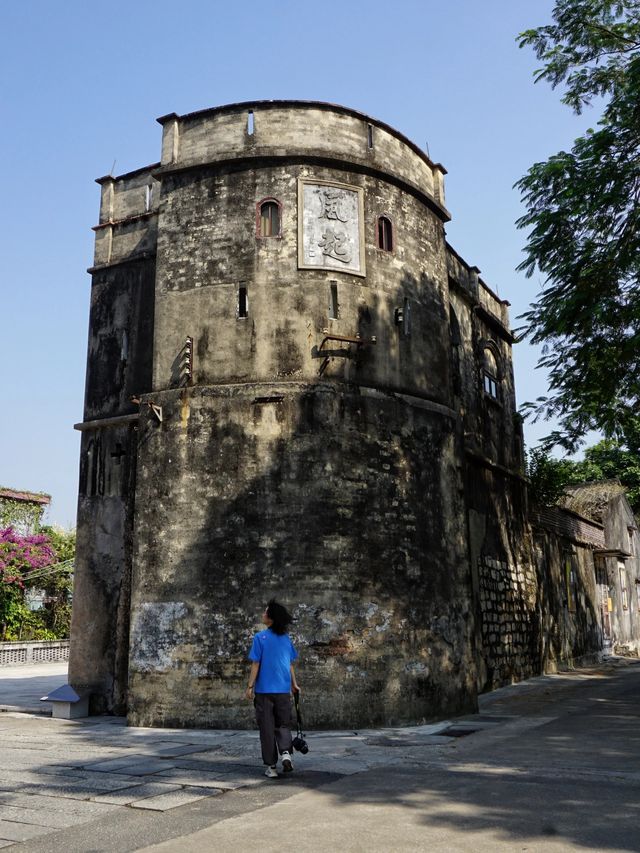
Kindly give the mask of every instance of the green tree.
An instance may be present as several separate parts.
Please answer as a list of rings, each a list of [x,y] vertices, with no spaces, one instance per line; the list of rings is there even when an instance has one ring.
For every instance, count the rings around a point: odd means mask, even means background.
[[[607,438],[622,441],[628,451],[640,457],[640,432],[636,416],[640,398],[640,0],[556,0],[552,24],[521,33],[518,44],[531,47],[543,64],[535,78],[564,88],[563,102],[579,113],[596,99],[603,112],[596,128],[578,138],[570,151],[562,151],[543,162],[534,164],[518,183],[527,211],[517,225],[529,231],[522,268],[529,277],[537,268],[546,278],[541,292],[525,314],[525,336],[543,348],[539,364],[549,371],[549,393],[524,408],[536,418],[557,418],[560,426],[545,439],[546,447],[558,445],[575,450],[588,430],[601,430]]]
[[[618,443],[612,440],[606,439],[585,450],[584,459],[577,462],[572,462],[566,470],[568,475],[567,484],[572,484],[617,479],[625,488],[627,497],[635,514],[640,516],[640,460],[637,455],[631,452]]]
[[[72,562],[75,554],[75,531],[66,531],[51,527],[43,528],[38,534],[23,534],[10,527],[0,529],[0,639],[12,640],[47,639],[65,638],[69,636],[71,609]],[[26,597],[29,591],[43,590],[45,594],[45,607],[32,611],[28,606]]]
[[[44,627],[58,638],[68,638],[70,633],[72,589],[73,585],[73,561],[75,557],[76,543],[76,531],[53,526],[43,526],[42,532],[49,540],[55,554],[55,561],[51,568],[51,573],[45,577],[39,582],[47,597],[47,602],[41,616]]]
[[[543,446],[532,448],[527,454],[526,472],[530,482],[529,489],[529,495],[533,502],[540,506],[554,506],[563,496],[566,486],[573,482],[580,481],[572,479],[574,472],[575,463],[570,460],[552,458],[549,453]]]

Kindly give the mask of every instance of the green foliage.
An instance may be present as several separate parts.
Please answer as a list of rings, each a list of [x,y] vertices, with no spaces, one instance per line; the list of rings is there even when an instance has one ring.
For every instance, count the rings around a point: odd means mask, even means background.
[[[562,151],[543,162],[534,164],[517,184],[528,211],[517,223],[529,231],[522,268],[529,277],[538,269],[547,277],[541,293],[522,318],[526,321],[525,336],[543,347],[539,364],[549,371],[549,395],[528,404],[524,410],[538,418],[558,417],[561,426],[546,439],[547,448],[557,444],[573,451],[587,431],[601,429],[608,438],[622,441],[634,451],[640,394],[640,0],[613,3],[606,0],[556,0],[552,24],[520,35],[520,46],[530,45],[544,64],[535,79],[549,81],[553,87],[565,83],[564,102],[579,112],[597,96],[606,99],[598,127],[576,140],[570,152]]]
[[[559,460],[551,457],[543,447],[538,447],[531,450],[527,455],[526,473],[530,481],[529,494],[532,501],[539,506],[551,506],[556,505],[565,492],[565,488],[571,481],[571,470],[573,463],[568,460]]]
[[[543,506],[554,506],[561,498],[567,486],[587,483],[617,480],[625,487],[626,495],[635,514],[640,515],[640,456],[612,440],[604,440],[586,449],[582,460],[554,459],[543,446],[535,448],[527,454],[527,474],[530,480],[529,494],[534,503]]]
[[[43,527],[39,535],[23,536],[10,528],[0,532],[0,640],[38,640],[61,639],[69,636],[71,612],[72,575],[70,562],[75,557],[75,531],[67,531],[53,527]],[[26,596],[30,590],[42,590],[45,594],[45,606],[33,612],[26,604]]]
[[[640,457],[615,441],[604,440],[586,450],[582,461],[571,463],[573,467],[569,473],[569,483],[593,482],[617,479],[625,487],[627,498],[635,514],[640,514]]]
[[[625,89],[628,63],[640,46],[640,4],[635,0],[557,0],[552,14],[553,24],[526,31],[518,36],[519,47],[530,46],[545,65],[535,73],[535,81],[546,80],[555,88],[562,83],[566,83],[566,91],[562,101],[579,114],[596,96],[605,97]]]
[[[11,527],[17,530],[30,530],[39,531],[41,522],[45,507],[42,504],[25,501],[18,501],[5,498],[0,498],[0,528],[4,528]]]

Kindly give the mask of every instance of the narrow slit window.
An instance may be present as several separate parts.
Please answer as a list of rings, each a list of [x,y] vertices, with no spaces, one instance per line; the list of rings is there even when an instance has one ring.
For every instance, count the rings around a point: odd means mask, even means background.
[[[281,234],[281,227],[280,206],[278,202],[274,200],[268,200],[261,203],[259,207],[258,226],[258,236],[263,237],[279,237]]]
[[[330,282],[329,301],[329,319],[338,319],[338,287],[337,282]]]
[[[367,141],[368,147],[369,149],[373,149],[373,127],[370,123],[367,126]]]
[[[248,113],[247,122],[247,133],[250,137],[254,135],[254,113],[251,109]]]
[[[149,183],[145,188],[145,212],[149,212],[151,210],[153,199],[153,184]]]
[[[378,219],[378,247],[382,250],[390,252],[393,251],[393,233],[391,220],[385,216],[380,216]]]
[[[238,319],[248,318],[248,301],[247,286],[240,286],[238,290]]]
[[[571,612],[576,612],[576,602],[577,582],[575,570],[571,555],[565,555],[565,587],[566,603],[567,609]]]

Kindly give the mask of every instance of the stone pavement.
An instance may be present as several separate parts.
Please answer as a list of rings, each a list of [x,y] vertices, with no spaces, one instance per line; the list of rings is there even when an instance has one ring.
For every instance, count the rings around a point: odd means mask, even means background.
[[[263,778],[256,732],[146,729],[127,728],[120,719],[100,717],[71,722],[7,711],[0,717],[0,845],[31,853],[107,851],[233,851],[256,845],[264,851],[318,851],[332,848],[350,851],[491,851],[640,850],[640,735],[637,703],[640,696],[640,661],[615,660],[600,667],[531,680],[481,697],[480,714],[424,726],[352,732],[312,732],[308,756],[297,756],[293,775],[273,781]],[[0,669],[0,703],[6,681]]]
[[[43,703],[39,699],[67,682],[67,663],[41,663],[0,667],[0,712],[13,710],[41,714],[51,714],[51,703]]]

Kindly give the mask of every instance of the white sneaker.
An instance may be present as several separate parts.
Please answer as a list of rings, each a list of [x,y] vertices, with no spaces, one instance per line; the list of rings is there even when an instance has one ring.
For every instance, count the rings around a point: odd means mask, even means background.
[[[276,767],[277,766],[269,766],[265,771],[265,776],[269,778],[278,778],[278,773]]]
[[[282,768],[283,772],[289,772],[293,771],[293,764],[289,751],[284,751],[281,755],[282,764]]]

